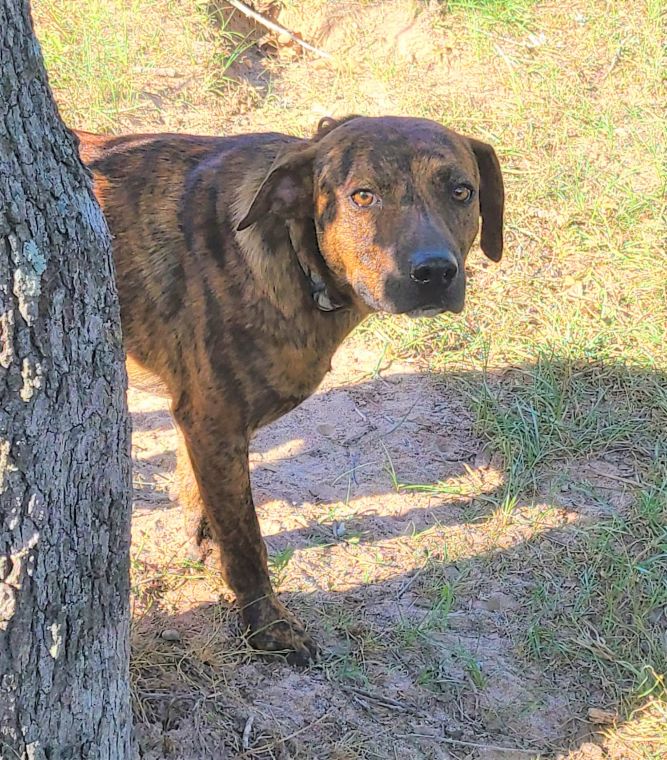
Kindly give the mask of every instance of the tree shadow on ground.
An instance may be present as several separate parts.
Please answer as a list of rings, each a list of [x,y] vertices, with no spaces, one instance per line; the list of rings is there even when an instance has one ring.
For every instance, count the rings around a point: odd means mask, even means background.
[[[581,758],[601,757],[589,742],[599,728],[589,717],[615,722],[620,736],[630,709],[658,692],[654,673],[664,672],[666,654],[658,646],[667,627],[664,546],[665,484],[658,460],[665,455],[666,378],[660,373],[622,366],[590,367],[551,359],[492,377],[471,373],[439,379],[429,375],[401,373],[348,386],[327,388],[257,437],[253,480],[278,585],[288,606],[304,619],[323,649],[323,663],[304,674],[248,653],[229,602],[174,604],[159,592],[136,624],[133,668],[138,724],[144,726],[147,747],[168,736],[184,757],[220,757],[210,747],[224,747],[229,756],[268,757],[475,757],[503,757],[550,756],[579,747]],[[495,447],[505,452],[504,468],[487,453],[461,389],[477,397],[476,411]],[[209,599],[220,593],[204,570],[181,571],[184,585],[209,583]],[[173,644],[158,638],[162,629],[177,629],[182,640]],[[196,722],[197,751],[188,756],[183,748]],[[400,487],[400,483],[432,488],[430,494]],[[611,741],[608,757],[626,757]],[[255,716],[249,734],[243,739],[249,716]]]
[[[133,667],[137,718],[148,734],[168,736],[180,757],[220,757],[223,746],[229,756],[264,757],[390,757],[394,747],[398,757],[494,757],[497,747],[504,757],[551,757],[579,749],[583,758],[599,758],[600,726],[589,720],[589,709],[599,707],[621,731],[628,706],[620,694],[633,688],[632,676],[610,686],[599,673],[600,655],[595,638],[582,643],[578,658],[558,650],[559,629],[543,622],[543,637],[554,646],[538,655],[529,648],[534,616],[530,597],[558,569],[555,565],[548,573],[536,571],[536,557],[553,544],[552,556],[566,542],[570,552],[578,552],[579,544],[565,529],[547,533],[514,548],[447,563],[424,564],[380,583],[356,584],[344,591],[292,592],[281,595],[288,606],[302,617],[322,647],[322,662],[307,671],[295,671],[277,658],[265,658],[250,651],[244,643],[233,606],[226,602],[201,604],[179,615],[157,610],[136,626]],[[196,719],[201,754],[185,754],[193,729],[193,711],[205,709]],[[350,734],[355,736],[357,754],[340,754]],[[180,642],[166,642],[158,635],[169,628],[179,632]],[[255,717],[251,742],[244,746],[242,738],[250,716]],[[453,601],[443,606],[442,589],[453,588]],[[582,531],[595,524],[587,520]],[[607,757],[628,757],[622,752]]]

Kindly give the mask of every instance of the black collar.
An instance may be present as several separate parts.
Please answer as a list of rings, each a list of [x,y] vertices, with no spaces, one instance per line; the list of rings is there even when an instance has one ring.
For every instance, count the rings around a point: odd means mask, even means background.
[[[343,297],[337,293],[334,287],[328,285],[321,270],[326,268],[320,252],[314,227],[306,224],[288,224],[290,241],[297,261],[307,281],[307,285],[316,307],[321,311],[328,312],[339,310],[346,306]],[[311,264],[307,260],[312,258],[317,260]]]

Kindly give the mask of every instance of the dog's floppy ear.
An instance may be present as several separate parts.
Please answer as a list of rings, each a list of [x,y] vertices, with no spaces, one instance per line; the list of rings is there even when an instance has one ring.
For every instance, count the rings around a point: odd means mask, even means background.
[[[249,209],[237,226],[237,230],[242,231],[267,214],[274,214],[286,218],[301,218],[314,215],[313,188],[313,163],[316,152],[316,145],[310,144],[305,145],[299,144],[297,148],[291,148],[277,157],[254,197]]]
[[[503,251],[503,224],[504,202],[504,188],[501,170],[497,156],[492,146],[472,138],[467,138],[477,161],[480,177],[480,213],[482,220],[480,246],[485,255],[490,259],[496,262],[500,261]]]

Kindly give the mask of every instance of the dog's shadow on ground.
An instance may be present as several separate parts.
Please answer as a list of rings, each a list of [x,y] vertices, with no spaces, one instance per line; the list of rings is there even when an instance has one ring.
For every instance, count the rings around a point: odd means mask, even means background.
[[[171,711],[186,725],[193,702],[236,721],[235,730],[216,739],[240,754],[245,745],[239,743],[249,711],[259,711],[255,745],[247,741],[249,757],[271,757],[251,747],[269,745],[292,756],[316,757],[311,748],[352,733],[372,746],[408,757],[447,757],[441,747],[483,757],[489,746],[515,747],[516,756],[503,751],[502,757],[553,756],[561,749],[583,747],[599,727],[589,723],[587,708],[598,705],[613,717],[633,685],[630,675],[613,684],[597,663],[611,656],[596,627],[600,622],[593,604],[582,612],[582,634],[572,651],[548,596],[552,592],[563,607],[580,604],[580,594],[591,594],[590,565],[576,563],[588,552],[590,535],[613,535],[636,497],[636,480],[665,442],[655,415],[666,414],[651,395],[667,384],[660,373],[616,367],[576,368],[555,361],[540,369],[538,390],[532,401],[536,435],[542,435],[539,406],[569,378],[577,398],[571,415],[564,415],[559,435],[572,434],[571,449],[560,454],[557,466],[542,460],[534,494],[506,514],[507,472],[478,435],[468,401],[461,392],[504,396],[498,378],[470,374],[441,378],[407,371],[341,386],[327,386],[284,419],[260,432],[252,445],[253,491],[271,555],[283,560],[272,568],[283,599],[304,620],[323,648],[323,664],[304,674],[247,653],[232,605],[195,603],[185,612],[155,607],[150,627],[137,626],[139,649],[169,663]],[[166,696],[153,681],[153,660],[135,656],[136,692],[148,715],[157,715]],[[135,413],[135,435],[169,435],[169,417]],[[526,398],[523,389],[536,367],[515,368],[518,421]],[[176,645],[155,638],[155,625],[184,632]],[[146,466],[173,466],[174,449],[143,461]],[[171,510],[174,505],[163,494],[154,507]],[[599,580],[601,597],[616,579]],[[220,699],[208,700],[212,682]],[[607,444],[597,451],[595,435]],[[646,625],[662,625],[654,615]]]

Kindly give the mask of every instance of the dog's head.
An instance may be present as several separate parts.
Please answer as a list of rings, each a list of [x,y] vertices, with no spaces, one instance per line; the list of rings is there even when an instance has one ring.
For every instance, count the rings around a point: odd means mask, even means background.
[[[430,120],[395,117],[351,117],[340,122],[325,121],[313,141],[293,145],[277,158],[237,229],[243,229],[271,213],[286,220],[314,220],[321,256],[339,284],[348,285],[371,309],[422,316],[463,309],[465,294],[465,260],[478,231],[480,215],[482,220],[481,249],[492,261],[499,261],[502,255],[504,190],[500,166],[492,146],[458,134]]]

